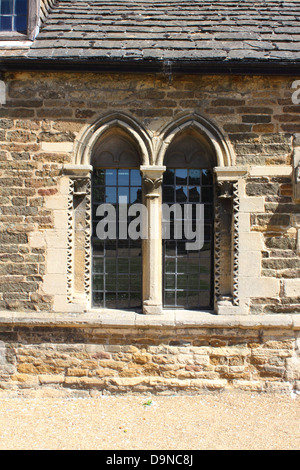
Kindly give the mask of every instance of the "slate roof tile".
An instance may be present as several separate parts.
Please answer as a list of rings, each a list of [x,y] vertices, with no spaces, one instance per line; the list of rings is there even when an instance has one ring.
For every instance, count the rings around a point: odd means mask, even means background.
[[[281,61],[300,63],[300,0],[268,0],[186,0],[182,1],[174,0],[57,0],[41,28],[40,32],[27,53],[27,58],[33,61],[34,59],[45,60],[63,58],[78,61],[117,59],[188,61],[213,61],[226,63],[240,61],[268,63]]]

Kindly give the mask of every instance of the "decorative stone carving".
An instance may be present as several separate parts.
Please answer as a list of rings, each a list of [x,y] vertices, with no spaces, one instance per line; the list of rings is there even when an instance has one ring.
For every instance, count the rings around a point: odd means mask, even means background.
[[[73,223],[73,202],[74,184],[74,180],[70,178],[69,181],[68,205],[68,218],[67,241],[67,299],[68,303],[72,303],[73,283],[73,236],[74,232]]]
[[[236,167],[231,167],[224,168],[220,167],[214,169],[217,177],[216,192],[215,231],[215,294],[216,310],[222,304],[231,305],[237,308],[240,304],[239,297],[239,216],[240,210],[239,181],[247,175],[247,169]],[[227,242],[230,247],[225,257],[224,252],[224,245]],[[226,269],[229,263],[231,266],[226,279]]]
[[[85,252],[84,263],[84,287],[87,300],[90,302],[91,296],[91,225],[92,221],[91,210],[91,178],[87,179],[85,189],[86,189],[85,202],[85,216],[86,214],[85,225],[84,248]]]
[[[215,236],[215,251],[214,255],[215,261],[214,279],[215,289],[214,288],[215,303],[217,303],[221,295],[221,212],[220,202],[217,196],[216,200],[215,209],[214,238]]]
[[[216,307],[225,297],[227,302],[229,298],[234,305],[237,291],[237,284],[236,258],[238,255],[236,251],[237,246],[234,240],[238,241],[235,237],[236,221],[238,214],[239,207],[235,205],[236,191],[235,185],[238,183],[230,180],[222,180],[217,182],[216,187],[215,218],[215,255],[214,253],[215,265],[214,279],[215,285],[215,301]]]
[[[233,249],[233,265],[232,269],[233,281],[232,293],[233,297],[233,304],[238,307],[239,303],[238,281],[239,277],[239,218],[240,206],[238,180],[233,185],[233,213],[232,217],[233,227],[232,237]]]
[[[232,199],[233,197],[233,187],[232,182],[226,181],[219,181],[217,185],[217,197],[220,199]]]
[[[163,180],[163,177],[155,178],[144,177],[143,180],[144,184],[147,189],[147,192],[146,197],[159,197],[159,194],[154,191],[161,187],[161,185]]]
[[[67,298],[69,303],[73,303],[78,294],[85,296],[85,300],[89,305],[91,287],[90,278],[91,256],[90,242],[91,232],[91,182],[90,175],[92,167],[79,167],[70,165],[65,167],[64,174],[69,177],[68,214],[67,253],[67,290],[68,288]],[[81,263],[77,260],[81,259]]]

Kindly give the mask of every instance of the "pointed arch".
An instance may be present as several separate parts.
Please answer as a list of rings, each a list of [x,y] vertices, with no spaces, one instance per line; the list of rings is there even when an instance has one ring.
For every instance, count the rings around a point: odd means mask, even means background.
[[[136,121],[127,115],[119,113],[114,113],[106,115],[84,129],[76,144],[75,153],[75,165],[90,165],[94,149],[101,138],[113,129],[122,131],[123,134],[127,135],[132,142],[134,142],[138,149],[140,157],[140,165],[149,165],[153,163],[153,155],[151,138],[146,130]]]
[[[225,167],[235,165],[235,157],[233,149],[230,144],[221,133],[216,126],[205,118],[196,114],[191,115],[186,115],[181,117],[164,128],[160,135],[160,144],[156,154],[156,165],[163,165],[167,151],[174,139],[188,131],[192,132],[201,138],[206,147],[210,149],[212,155],[215,161],[212,162],[212,166]]]

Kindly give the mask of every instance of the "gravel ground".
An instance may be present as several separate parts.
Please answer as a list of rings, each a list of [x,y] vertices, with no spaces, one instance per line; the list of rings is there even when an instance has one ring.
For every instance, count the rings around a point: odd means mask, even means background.
[[[61,398],[36,396],[32,398],[0,396],[0,450],[7,450],[300,450],[300,395],[266,395],[237,393],[203,394],[195,396],[99,396],[95,398]]]

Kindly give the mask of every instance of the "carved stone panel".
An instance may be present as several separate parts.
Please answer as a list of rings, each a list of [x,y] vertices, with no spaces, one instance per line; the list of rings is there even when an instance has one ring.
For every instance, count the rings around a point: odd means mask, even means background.
[[[233,305],[239,305],[238,288],[238,268],[239,246],[239,232],[238,228],[239,208],[238,181],[221,181],[217,183],[216,190],[215,230],[215,303],[225,299],[231,300]]]
[[[68,290],[67,294],[68,302],[71,303],[75,301],[76,297],[84,298],[87,303],[89,303],[90,297],[90,285],[91,245],[91,182],[89,174],[89,169],[82,168],[80,173],[79,169],[71,168],[65,172],[69,177],[68,216],[67,269],[67,286]]]

